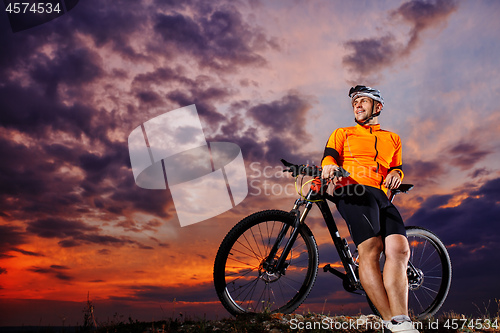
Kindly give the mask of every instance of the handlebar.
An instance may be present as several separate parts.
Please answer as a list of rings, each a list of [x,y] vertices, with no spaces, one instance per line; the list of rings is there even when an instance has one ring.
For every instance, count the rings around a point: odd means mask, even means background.
[[[295,177],[302,175],[316,177],[321,178],[322,168],[318,166],[312,165],[297,165],[289,162],[281,158],[281,162],[288,168],[282,171],[285,172],[289,172]],[[395,195],[401,193],[405,193],[412,189],[415,186],[412,184],[401,184],[398,188],[389,191],[389,199],[391,203]],[[312,189],[317,192],[320,192],[322,188],[328,184],[330,180],[328,179],[317,179],[313,182]],[[334,177],[340,178],[341,177],[349,177],[350,173],[346,170],[339,166],[338,170],[334,171]]]
[[[315,177],[321,177],[322,168],[318,166],[312,165],[297,165],[289,162],[281,158],[281,161],[288,169],[283,170],[283,172],[289,172],[295,177],[299,175],[303,175]],[[347,177],[351,174],[340,166],[339,169],[334,172],[334,176],[339,178],[342,177]]]

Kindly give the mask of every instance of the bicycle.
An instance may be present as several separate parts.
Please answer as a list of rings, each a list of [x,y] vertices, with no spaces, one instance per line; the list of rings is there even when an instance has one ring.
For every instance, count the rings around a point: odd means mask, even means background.
[[[266,210],[249,215],[234,226],[225,237],[220,246],[215,259],[213,276],[216,292],[221,302],[228,312],[235,316],[244,313],[291,313],[303,303],[309,294],[316,280],[319,264],[317,244],[311,230],[304,222],[314,203],[319,207],[339,256],[344,271],[339,270],[328,264],[323,267],[324,272],[329,272],[342,280],[343,288],[348,292],[360,294],[365,296],[372,311],[378,315],[378,311],[364,292],[358,276],[357,251],[352,256],[347,239],[341,237],[327,201],[335,202],[335,196],[326,192],[329,182],[320,178],[322,168],[315,166],[297,165],[281,160],[287,168],[283,172],[289,172],[295,177],[297,186],[298,177],[313,176],[302,188],[311,181],[310,189],[305,196],[298,190],[300,195],[290,212],[278,210]],[[442,241],[431,231],[421,227],[407,226],[406,230],[411,252],[407,270],[409,294],[409,311],[416,319],[421,320],[433,315],[439,310],[446,298],[450,287],[452,271],[450,257]],[[399,188],[390,192],[391,203],[395,195],[409,191],[414,186],[410,184],[402,184]],[[335,176],[348,177],[349,173],[340,167]],[[381,268],[383,264],[383,255],[381,255]]]

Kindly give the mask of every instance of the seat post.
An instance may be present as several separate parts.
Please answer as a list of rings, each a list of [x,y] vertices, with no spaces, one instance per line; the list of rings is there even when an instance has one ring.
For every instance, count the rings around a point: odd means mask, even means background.
[[[391,203],[392,203],[393,200],[395,196],[395,192],[394,190],[390,190],[389,196],[388,198]]]

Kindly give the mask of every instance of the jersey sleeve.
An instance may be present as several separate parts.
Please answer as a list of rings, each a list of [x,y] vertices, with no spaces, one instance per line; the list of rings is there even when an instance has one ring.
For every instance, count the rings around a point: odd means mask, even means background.
[[[395,144],[395,152],[392,158],[388,172],[392,171],[393,170],[398,170],[401,174],[401,179],[405,178],[404,177],[404,174],[402,168],[402,146],[400,137],[396,134],[394,138]]]
[[[325,148],[323,157],[322,162],[322,167],[329,164],[342,165],[342,161],[343,159],[341,155],[343,151],[343,149],[345,138],[345,134],[343,129],[339,128],[332,133],[328,140]]]

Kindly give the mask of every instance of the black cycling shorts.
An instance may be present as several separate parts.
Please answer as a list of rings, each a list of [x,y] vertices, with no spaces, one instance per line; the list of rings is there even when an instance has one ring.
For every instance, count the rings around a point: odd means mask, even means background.
[[[337,199],[337,208],[347,224],[354,242],[357,246],[367,239],[381,235],[383,240],[387,235],[396,234],[406,235],[404,223],[402,218],[397,209],[389,200],[386,194],[380,189],[359,184],[351,185],[338,188],[333,192]]]

